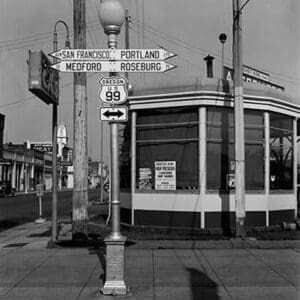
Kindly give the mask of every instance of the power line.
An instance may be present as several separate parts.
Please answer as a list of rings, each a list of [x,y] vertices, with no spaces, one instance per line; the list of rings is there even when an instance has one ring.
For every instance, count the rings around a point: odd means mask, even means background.
[[[1,44],[5,43],[9,45],[1,45],[1,47],[5,46],[9,46],[12,43],[17,43],[21,41],[28,40],[30,40],[38,38],[38,37],[43,38],[43,37],[48,35],[51,36],[53,35],[53,32],[51,31],[49,32],[44,32],[32,35],[15,39],[5,40],[0,41],[0,45]],[[87,23],[87,25],[90,25],[99,21],[96,19],[94,19]],[[65,31],[63,30],[65,29],[61,28],[56,31],[60,32]]]
[[[2,52],[20,49],[23,48],[40,44],[43,44],[47,42],[51,42],[52,40],[52,35],[50,36],[42,36],[38,38],[31,39],[25,40],[22,42],[15,42],[10,44],[4,45],[0,45],[0,52]],[[91,26],[87,26],[87,30],[88,30],[92,31],[97,29],[101,26],[100,25],[96,23],[94,23],[98,21],[92,21],[88,24],[92,24]],[[70,33],[70,36],[74,35],[73,34],[72,30]],[[62,37],[58,39],[60,40],[64,38]]]
[[[185,58],[184,58],[181,56],[177,56],[177,58],[182,60],[185,61],[196,69],[199,70],[202,68],[200,67],[199,67],[194,63]],[[161,44],[158,43],[154,40],[150,38],[145,36],[144,38],[149,41],[153,43],[155,45],[161,48],[162,47]],[[138,33],[138,31],[132,27],[128,27],[136,33]],[[170,50],[169,48],[168,50]],[[171,51],[172,53],[172,50]]]
[[[143,23],[140,21],[134,20],[134,22],[139,23],[140,23],[140,26],[144,26],[146,30],[150,31],[153,34],[161,37],[161,38],[170,40],[172,42],[180,45],[187,48],[188,49],[193,49],[190,51],[192,51],[203,54],[203,55],[207,55],[207,53],[210,53],[215,56],[221,58],[221,56],[208,50],[202,49],[191,44],[178,39],[173,36],[170,35],[157,29],[154,27],[145,23]]]
[[[0,105],[0,108],[3,108],[18,104],[23,103],[30,100],[37,98],[36,96],[30,96],[22,99],[16,100],[12,102],[2,105]],[[60,89],[70,86],[72,83],[73,85],[73,81],[72,81],[70,82],[69,82],[61,86],[60,85]],[[90,77],[95,75],[99,73],[92,73],[86,76],[89,77]]]
[[[30,40],[34,38],[40,37],[46,35],[50,35],[53,33],[51,32],[46,32],[42,33],[28,36],[22,38],[16,39],[4,40],[0,41],[0,44],[5,43],[9,44],[12,43],[19,42],[17,41],[28,40],[26,39]]]
[[[200,54],[207,55],[205,54],[210,53],[213,55],[217,57],[221,57],[219,55],[213,52],[196,47],[196,46],[178,39],[157,29],[150,25],[146,24],[147,23],[142,24],[141,21],[134,20],[135,23],[139,22],[141,26],[144,26],[147,30],[153,34],[158,36],[164,39],[168,39],[169,41],[180,45],[193,52],[202,53]],[[268,73],[274,76],[275,77],[281,77],[281,81],[282,80],[288,83],[296,85],[300,85],[300,82],[296,80],[300,80],[300,79],[286,75],[281,74],[267,69],[263,69],[259,67],[255,66],[253,66],[254,68],[259,69]],[[231,64],[231,60],[227,58],[224,59]],[[221,61],[220,59],[216,58],[217,61]],[[292,81],[287,79],[296,79]]]

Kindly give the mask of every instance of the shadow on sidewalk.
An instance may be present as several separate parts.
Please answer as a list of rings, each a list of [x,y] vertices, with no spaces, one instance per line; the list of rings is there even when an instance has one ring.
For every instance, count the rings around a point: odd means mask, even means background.
[[[204,273],[195,268],[187,268],[185,269],[189,272],[190,282],[190,286],[192,294],[192,298],[193,300],[204,299],[216,300],[220,299],[218,295],[218,287],[216,283],[212,280]]]

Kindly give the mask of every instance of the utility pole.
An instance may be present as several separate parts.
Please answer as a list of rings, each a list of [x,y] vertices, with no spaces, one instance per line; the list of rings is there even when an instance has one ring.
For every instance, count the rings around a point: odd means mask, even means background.
[[[236,237],[246,237],[245,226],[245,150],[244,123],[243,93],[242,70],[243,66],[242,59],[242,24],[240,0],[233,0],[233,73],[234,99],[234,111],[235,133],[235,202],[236,210],[235,208],[236,220]]]
[[[128,9],[125,9],[125,49],[129,49],[129,21],[130,23],[129,18]],[[128,80],[129,76],[129,73],[128,72],[124,72],[126,73],[124,74],[127,80]]]
[[[88,162],[87,139],[87,95],[86,84],[87,80],[86,73],[74,73],[74,99],[73,122],[73,155],[74,177],[73,200],[73,209],[72,232],[73,238],[86,238],[87,234],[87,226],[88,184]],[[86,49],[86,0],[73,0],[73,15],[74,37],[74,49]]]

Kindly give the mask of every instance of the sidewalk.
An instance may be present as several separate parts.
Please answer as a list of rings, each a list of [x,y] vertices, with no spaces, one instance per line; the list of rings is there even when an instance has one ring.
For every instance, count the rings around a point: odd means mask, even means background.
[[[49,239],[50,221],[43,224],[29,223],[15,227],[0,233],[0,299],[136,299],[140,300],[161,299],[179,300],[190,299],[284,299],[294,300],[299,299],[296,288],[300,286],[300,250],[299,241],[252,241],[246,243],[234,241],[132,241],[126,249],[126,258],[125,279],[126,283],[131,290],[127,296],[104,296],[98,291],[103,285],[104,268],[102,264],[104,260],[101,252],[94,247],[60,247],[53,249],[47,249],[47,243]]]

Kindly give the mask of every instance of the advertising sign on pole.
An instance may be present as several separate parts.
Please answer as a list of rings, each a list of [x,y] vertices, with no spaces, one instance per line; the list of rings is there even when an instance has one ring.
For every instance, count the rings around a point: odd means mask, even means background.
[[[53,103],[58,104],[59,100],[59,76],[56,70],[51,69],[51,63],[47,56],[45,55],[43,51],[29,51],[28,70],[28,88],[32,93],[38,97],[47,104],[51,104]]]
[[[176,161],[156,161],[155,164],[155,189],[158,190],[176,190]]]

